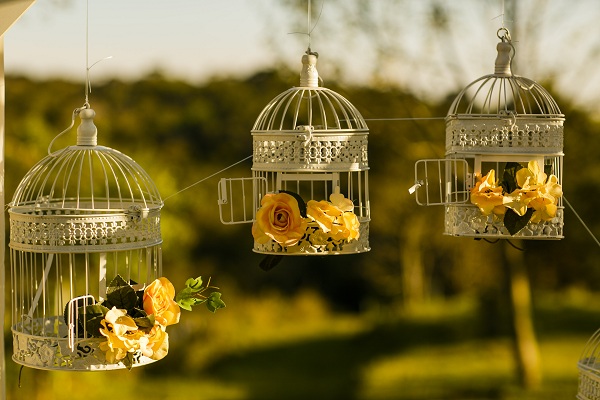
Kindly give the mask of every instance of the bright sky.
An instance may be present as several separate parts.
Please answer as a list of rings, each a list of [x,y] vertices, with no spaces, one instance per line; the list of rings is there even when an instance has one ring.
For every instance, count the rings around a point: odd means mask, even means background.
[[[270,64],[264,44],[268,35],[265,31],[266,15],[273,12],[265,0],[89,0],[89,65],[112,55],[112,59],[101,62],[91,69],[91,78],[105,76],[139,77],[158,68],[193,81],[218,73],[245,73]],[[79,80],[84,80],[86,61],[86,0],[38,0],[8,32],[5,37],[5,63],[7,73],[21,73],[39,77],[64,76]],[[287,32],[279,31],[271,34],[286,36]],[[297,49],[300,55],[304,49]]]
[[[136,79],[157,70],[194,82],[216,75],[245,75],[267,67],[277,67],[277,62],[300,66],[300,58],[306,49],[307,37],[290,32],[306,32],[306,21],[284,12],[279,0],[38,0],[5,35],[5,66],[8,74],[24,74],[41,78],[60,76],[83,82],[86,68],[86,2],[89,1],[89,66],[109,56],[91,69],[91,81],[113,76]],[[400,1],[370,0],[369,6],[376,9],[372,23],[382,26],[387,35],[357,37],[351,25],[363,17],[357,9],[346,15],[340,1],[312,0],[315,10],[323,6],[323,14],[313,33],[313,49],[319,52],[319,73],[327,85],[328,80],[348,81],[370,76],[375,72],[392,82],[400,82],[428,93],[446,94],[449,88],[455,90],[483,75],[493,72],[497,29],[501,26],[502,0],[449,0],[443,4],[452,10],[448,32],[437,31],[430,26],[430,2],[419,0]],[[519,6],[517,20],[522,28],[513,37],[517,51],[515,73],[540,81],[555,77],[556,86],[576,99],[600,104],[600,76],[595,67],[600,60],[600,3],[596,0],[515,0]],[[383,64],[374,64],[376,48],[386,50]],[[353,2],[342,3],[350,8]]]

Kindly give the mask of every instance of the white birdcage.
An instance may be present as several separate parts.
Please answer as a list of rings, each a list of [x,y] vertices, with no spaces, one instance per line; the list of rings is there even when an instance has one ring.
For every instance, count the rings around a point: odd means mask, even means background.
[[[445,205],[445,235],[481,238],[559,239],[563,237],[562,179],[563,173],[563,125],[565,118],[551,95],[535,81],[513,74],[511,68],[514,51],[508,30],[503,28],[498,31],[499,42],[494,74],[486,75],[474,81],[461,91],[452,104],[446,118],[446,158],[438,160],[419,160],[415,166],[415,185],[410,191],[416,191],[416,202],[421,205]],[[514,173],[519,169],[523,169],[518,176]]]
[[[587,343],[578,362],[579,380],[577,400],[600,400],[600,330],[597,330],[592,336]]]
[[[219,183],[219,200],[221,220],[225,224],[253,222],[255,238],[253,251],[266,254],[291,255],[317,255],[362,253],[370,250],[368,241],[370,214],[368,175],[368,127],[358,110],[340,94],[319,85],[319,76],[316,68],[317,54],[309,50],[302,58],[303,67],[300,76],[300,86],[291,88],[273,99],[261,112],[252,129],[253,147],[252,178],[222,179]],[[267,236],[257,239],[263,232],[260,227],[261,212],[264,218],[279,218],[274,207],[275,214],[265,211],[265,202],[269,202],[274,194],[290,195],[296,199],[302,215],[281,214],[286,221],[294,231],[292,237]],[[323,221],[310,217],[316,203],[310,201],[320,202],[320,210]],[[308,215],[304,215],[304,201],[308,206]]]
[[[162,275],[160,213],[163,203],[156,187],[145,171],[131,158],[113,149],[97,145],[97,129],[93,122],[95,114],[87,105],[78,111],[82,122],[77,130],[77,144],[52,153],[36,164],[21,181],[9,206],[10,229],[13,360],[25,366],[42,369],[69,370],[102,370],[124,368],[124,363],[107,363],[104,352],[98,348],[102,339],[91,337],[86,330],[84,314],[76,310],[82,305],[99,301],[106,297],[107,285],[117,275],[141,287]],[[135,353],[132,366],[143,365],[153,360]]]

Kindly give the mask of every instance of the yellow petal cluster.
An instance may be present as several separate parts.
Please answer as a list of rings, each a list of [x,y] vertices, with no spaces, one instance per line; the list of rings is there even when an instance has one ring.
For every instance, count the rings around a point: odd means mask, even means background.
[[[266,194],[261,200],[261,206],[256,215],[255,221],[252,227],[252,233],[256,243],[265,244],[272,240],[287,248],[289,252],[299,251],[300,247],[297,246],[305,236],[308,229],[312,231],[310,242],[314,245],[325,245],[330,238],[334,240],[353,240],[359,238],[359,221],[357,216],[351,211],[355,208],[353,202],[340,193],[338,186],[330,196],[330,201],[323,200],[319,201],[309,200],[306,205],[306,217],[301,216],[297,199],[288,193],[283,192],[276,194]],[[319,231],[314,231],[314,223],[318,226]],[[313,227],[312,230],[308,228],[310,223]]]
[[[558,182],[558,178],[552,174],[549,176],[541,170],[536,161],[530,161],[527,168],[520,169],[516,174],[517,183],[520,188],[505,196],[505,205],[515,211],[518,215],[522,216],[526,213],[528,208],[535,210],[530,221],[534,223],[544,221],[548,221],[556,216],[557,207],[556,205],[557,201],[562,195],[562,187]]]
[[[490,170],[486,176],[478,180],[475,187],[471,189],[471,202],[478,206],[483,215],[494,214],[500,216],[509,208],[520,216],[526,215],[528,209],[534,209],[530,222],[534,223],[550,220],[556,216],[557,208],[557,201],[562,195],[562,188],[555,175],[547,175],[540,167],[536,160],[531,160],[526,168],[521,168],[516,173],[516,182],[519,187],[509,194],[503,193],[503,188],[497,184],[494,169]]]
[[[470,198],[472,203],[478,206],[483,215],[489,215],[493,213],[496,215],[503,215],[505,211],[503,190],[502,186],[498,186],[495,177],[495,172],[492,168],[484,178],[479,179],[475,185],[471,190],[471,194]]]
[[[161,325],[155,325],[148,334],[138,328],[133,318],[127,315],[127,311],[114,307],[108,311],[101,323],[100,334],[108,339],[99,345],[100,349],[104,352],[108,363],[117,363],[122,360],[130,353],[134,353],[141,350],[144,355],[154,360],[158,360],[164,357],[168,351],[168,336]]]

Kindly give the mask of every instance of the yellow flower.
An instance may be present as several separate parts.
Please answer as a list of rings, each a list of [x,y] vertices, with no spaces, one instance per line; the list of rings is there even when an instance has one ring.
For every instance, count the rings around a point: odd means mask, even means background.
[[[317,223],[324,233],[329,233],[332,229],[337,217],[341,216],[343,212],[341,210],[330,203],[324,200],[321,201],[309,200],[307,204],[307,216]]]
[[[101,323],[100,333],[108,339],[104,342],[100,343],[100,349],[105,352],[107,362],[111,363],[115,363],[126,357],[128,353],[132,353],[140,349],[140,340],[145,334],[140,331],[132,318],[128,316],[126,311],[114,307],[108,311]]]
[[[155,325],[147,334],[140,338],[140,349],[143,355],[155,360],[159,360],[165,357],[168,353],[169,345],[168,338],[168,334],[163,326],[159,325]]]
[[[345,196],[340,193],[340,187],[336,186],[333,193],[330,196],[330,200],[332,205],[336,207],[341,211],[346,212],[353,211],[354,207],[353,202],[349,199],[345,198]]]
[[[523,216],[529,207],[535,210],[530,221],[533,222],[547,221],[555,217],[557,208],[556,205],[557,199],[562,196],[562,187],[558,182],[558,178],[554,175],[547,176],[540,168],[536,161],[530,161],[527,168],[523,168],[516,172],[517,183],[521,188],[506,196],[504,204],[515,211],[518,215]]]
[[[471,190],[471,194],[470,199],[472,204],[476,205],[479,208],[483,215],[489,215],[493,213],[496,215],[501,215],[505,213],[503,189],[501,186],[497,186],[495,178],[495,170],[491,169],[486,176],[480,179]]]
[[[292,246],[298,243],[303,236],[307,227],[307,220],[301,216],[297,200],[292,196],[286,193],[279,193],[277,194],[266,194],[261,201],[261,207],[256,214],[256,219],[252,228],[252,233],[255,240],[260,244],[265,244],[271,239],[284,246]]]
[[[335,240],[340,240],[344,239],[348,241],[359,238],[360,234],[359,229],[360,224],[358,218],[354,213],[350,212],[344,212],[341,216],[337,217],[334,223],[333,228],[331,232],[331,237]]]
[[[537,161],[533,160],[528,162],[528,168],[521,168],[516,174],[517,185],[522,188],[525,189],[531,186],[537,185],[541,185],[545,182],[547,177],[545,173],[541,170]]]
[[[144,291],[143,300],[143,306],[144,310],[148,315],[152,314],[154,317],[157,323],[165,327],[179,322],[181,310],[179,306],[174,300],[175,294],[175,290],[171,282],[166,277],[161,277],[152,282]]]
[[[318,202],[311,199],[307,204],[307,215],[318,224],[321,230],[334,240],[350,240],[359,238],[359,221],[357,217],[353,212],[349,211],[344,212],[337,206],[324,200]],[[339,200],[338,204],[343,203],[340,205],[346,209],[354,207],[344,203],[345,197],[337,198],[332,194],[333,200]]]

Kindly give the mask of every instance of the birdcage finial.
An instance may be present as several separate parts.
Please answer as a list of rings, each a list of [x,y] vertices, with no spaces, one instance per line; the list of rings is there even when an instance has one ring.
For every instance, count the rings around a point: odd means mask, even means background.
[[[319,87],[319,77],[318,72],[316,66],[318,58],[318,53],[311,51],[310,47],[302,57],[302,61],[303,67],[300,76],[300,87]]]
[[[503,77],[508,77],[512,76],[511,65],[514,54],[514,46],[512,45],[510,33],[508,29],[503,27],[497,31],[497,36],[502,40],[497,46],[498,55],[495,61],[495,75]],[[513,53],[511,56],[511,49]]]
[[[97,146],[97,129],[93,121],[95,114],[94,110],[90,108],[84,108],[80,113],[81,123],[77,129],[77,145],[82,146]]]

